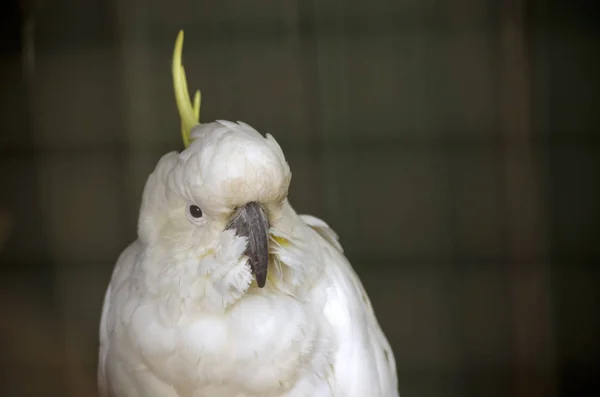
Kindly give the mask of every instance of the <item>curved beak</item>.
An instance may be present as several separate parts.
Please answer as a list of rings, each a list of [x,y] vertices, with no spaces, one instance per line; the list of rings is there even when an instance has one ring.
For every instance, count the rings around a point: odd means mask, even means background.
[[[260,204],[256,202],[252,202],[244,205],[236,210],[225,229],[234,229],[237,235],[246,237],[248,241],[245,253],[249,259],[249,263],[258,285],[261,289],[265,286],[267,274],[268,260],[269,224],[267,216]]]

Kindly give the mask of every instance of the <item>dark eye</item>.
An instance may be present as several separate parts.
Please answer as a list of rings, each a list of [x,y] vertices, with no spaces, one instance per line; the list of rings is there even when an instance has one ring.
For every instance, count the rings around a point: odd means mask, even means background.
[[[195,205],[191,205],[189,208],[189,211],[192,217],[197,218],[203,217],[202,216],[202,211],[199,207]]]

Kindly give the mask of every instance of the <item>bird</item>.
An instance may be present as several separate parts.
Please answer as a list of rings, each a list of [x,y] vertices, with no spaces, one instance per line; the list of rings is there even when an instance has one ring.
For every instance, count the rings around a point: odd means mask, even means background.
[[[164,154],[148,177],[143,190],[137,228],[137,238],[120,253],[105,291],[100,321],[97,380],[100,397],[399,397],[395,356],[358,275],[345,255],[338,235],[326,222],[314,216],[296,213],[287,197],[292,174],[281,147],[270,133],[262,134],[245,122],[221,120],[200,124],[200,91],[190,98],[182,57],[184,34],[181,29],[176,39],[172,62],[172,77],[184,148]]]

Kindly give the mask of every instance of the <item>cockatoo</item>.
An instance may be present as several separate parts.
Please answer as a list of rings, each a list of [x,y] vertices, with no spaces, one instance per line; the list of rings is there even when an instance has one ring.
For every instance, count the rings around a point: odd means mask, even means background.
[[[160,159],[145,185],[138,223],[138,238],[120,254],[104,297],[99,335],[98,387],[103,397],[398,397],[395,358],[360,280],[345,256],[336,234],[325,222],[315,217],[296,213],[287,199],[291,173],[281,148],[270,134],[262,135],[245,122],[220,121],[200,124],[200,91],[190,102],[181,56],[184,33],[180,31],[176,41],[172,66],[175,96],[181,119],[184,151],[167,153]]]

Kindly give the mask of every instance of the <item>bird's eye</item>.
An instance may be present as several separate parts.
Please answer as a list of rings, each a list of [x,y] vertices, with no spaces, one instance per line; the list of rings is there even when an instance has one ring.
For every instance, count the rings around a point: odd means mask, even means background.
[[[190,215],[194,218],[198,218],[202,217],[202,211],[199,207],[195,205],[191,205],[189,208]]]

